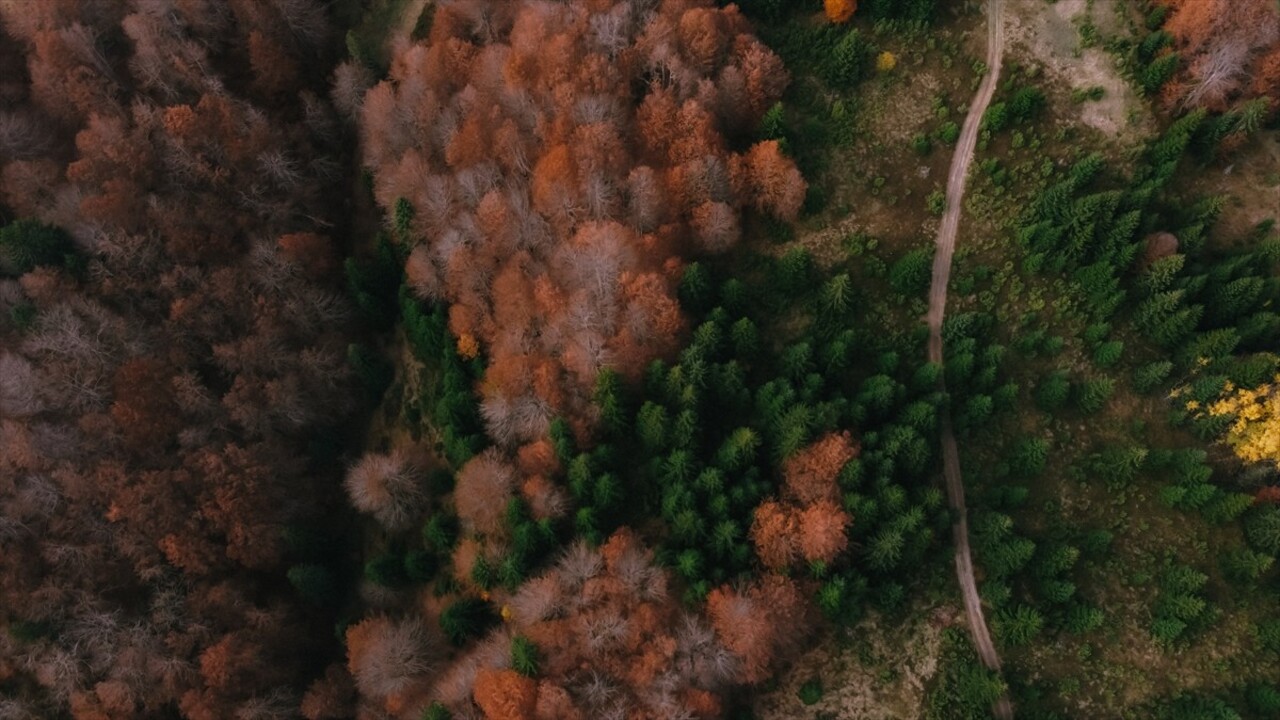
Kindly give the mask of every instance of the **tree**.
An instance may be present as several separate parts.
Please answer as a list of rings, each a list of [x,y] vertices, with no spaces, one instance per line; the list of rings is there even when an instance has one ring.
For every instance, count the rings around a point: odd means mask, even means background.
[[[432,666],[429,642],[425,629],[417,620],[395,621],[384,616],[368,617],[346,631],[348,666],[361,693],[374,698],[384,699],[403,690],[417,677],[429,671]]]
[[[454,494],[454,503],[464,528],[483,533],[491,534],[500,532],[504,526],[503,514],[508,500],[512,496],[516,478],[514,468],[493,448],[467,462],[458,474]]]
[[[800,526],[795,511],[775,501],[767,501],[756,508],[750,533],[757,555],[765,566],[774,569],[783,569],[797,560],[799,552]]]
[[[331,571],[322,565],[314,564],[299,564],[289,569],[287,576],[289,581],[301,596],[309,602],[321,606],[327,606],[333,603],[337,598],[337,587]]]
[[[1274,382],[1261,385],[1253,389],[1236,387],[1229,382],[1224,388],[1220,397],[1205,408],[1193,401],[1188,403],[1188,408],[1203,417],[1218,417],[1231,419],[1225,438],[1239,457],[1246,462],[1267,463],[1280,467],[1280,393],[1276,389],[1280,384],[1280,376]]]
[[[742,680],[750,684],[767,678],[771,664],[789,649],[788,644],[798,639],[792,631],[799,627],[795,623],[799,618],[802,599],[791,581],[777,575],[771,575],[742,590],[737,590],[723,586],[712,590],[707,599],[707,611],[717,635],[742,662]]]
[[[39,266],[54,265],[60,266],[64,264],[68,255],[75,251],[70,236],[59,228],[43,224],[36,220],[17,220],[0,229],[0,273],[16,276],[29,272]]]
[[[534,677],[538,675],[539,667],[539,652],[537,646],[527,638],[520,636],[512,637],[511,648],[511,663],[513,668],[522,675],[529,677]]]
[[[847,23],[851,19],[857,8],[857,0],[824,0],[824,10],[827,18],[830,22],[841,24]]]
[[[473,696],[476,702],[489,720],[533,720],[537,699],[537,684],[532,680],[510,670],[483,669],[476,674]]]
[[[932,267],[932,250],[928,248],[921,248],[910,252],[894,263],[890,268],[889,281],[895,292],[904,296],[912,296],[919,295],[928,284]]]
[[[367,454],[348,471],[345,486],[353,505],[360,511],[371,515],[380,523],[390,529],[401,529],[408,525],[424,507],[426,499],[421,472],[408,454],[403,451],[394,451],[388,454]]]
[[[789,495],[801,503],[810,504],[825,500],[835,500],[839,497],[837,479],[843,467],[858,455],[859,449],[848,433],[829,433],[788,459],[783,466],[784,483]]]

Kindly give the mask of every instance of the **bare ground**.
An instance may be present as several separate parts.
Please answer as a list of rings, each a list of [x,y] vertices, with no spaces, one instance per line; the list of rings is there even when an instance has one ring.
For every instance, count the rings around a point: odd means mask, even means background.
[[[925,688],[937,671],[943,628],[964,624],[963,614],[956,607],[918,607],[907,611],[908,623],[887,623],[882,617],[872,616],[842,634],[842,638],[825,641],[803,656],[780,678],[776,689],[760,697],[753,707],[759,720],[788,720],[818,716],[822,713],[843,720],[904,720],[921,717],[924,709]],[[817,676],[822,682],[825,690],[820,701],[807,708],[798,698],[799,687]]]
[[[1100,0],[1090,3],[1085,0],[1007,0],[1006,27],[1009,38],[1009,56],[1025,65],[1041,65],[1052,80],[1072,91],[1085,91],[1099,86],[1105,92],[1101,100],[1083,102],[1080,106],[1080,121],[1103,136],[1121,143],[1149,134],[1154,126],[1154,121],[1142,100],[1117,67],[1115,58],[1099,45],[1085,47],[1081,37],[1081,28],[1087,24],[1095,28],[1099,38],[1127,34],[1129,30],[1123,14],[1128,8],[1127,0]]]

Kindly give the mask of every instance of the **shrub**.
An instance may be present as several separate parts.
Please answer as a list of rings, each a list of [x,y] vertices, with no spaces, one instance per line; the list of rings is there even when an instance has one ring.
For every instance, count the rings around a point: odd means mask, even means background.
[[[531,678],[539,673],[539,652],[537,646],[530,640],[523,636],[514,636],[511,642],[511,667],[521,674]]]
[[[904,296],[912,296],[921,294],[928,285],[930,279],[932,267],[932,248],[920,248],[909,253],[894,263],[890,271],[889,280],[890,284],[897,293]]]
[[[69,235],[58,227],[46,225],[37,221],[24,219],[16,221],[0,229],[0,273],[18,276],[26,273],[40,266],[66,264],[69,255],[74,254],[74,246]]]
[[[820,678],[816,677],[810,679],[801,685],[797,693],[798,697],[803,704],[807,706],[815,704],[823,698],[824,690]]]
[[[1086,380],[1076,388],[1075,403],[1080,411],[1087,414],[1093,414],[1102,409],[1108,402],[1114,389],[1114,382],[1109,378],[1102,377]]]
[[[332,572],[326,567],[316,564],[299,564],[289,569],[287,576],[290,583],[304,600],[315,605],[326,606],[334,602],[337,597],[337,588]]]
[[[939,140],[945,144],[949,145],[953,145],[958,141],[960,133],[960,128],[958,124],[953,121],[947,121],[938,131],[937,135]]]

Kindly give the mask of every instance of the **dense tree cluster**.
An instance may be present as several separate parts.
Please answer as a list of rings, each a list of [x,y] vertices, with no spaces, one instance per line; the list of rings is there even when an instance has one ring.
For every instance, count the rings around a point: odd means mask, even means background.
[[[410,231],[406,276],[420,296],[448,304],[448,321],[464,358],[483,353],[487,362],[481,409],[491,437],[507,448],[544,437],[553,417],[566,417],[582,438],[593,424],[592,391],[602,367],[637,380],[650,359],[674,354],[685,326],[673,293],[685,255],[723,252],[738,241],[746,208],[789,220],[799,211],[806,185],[774,141],[734,150],[787,84],[781,61],[753,37],[735,7],[717,8],[709,2],[637,2],[505,3],[467,0],[440,4],[428,41],[402,49],[392,64],[391,79],[372,88],[362,100],[361,128],[365,164],[373,171],[375,195],[390,217],[405,218]]]
[[[283,561],[300,550],[285,529],[310,521],[336,481],[326,466],[325,432],[351,407],[344,333],[349,309],[332,280],[335,256],[323,187],[339,177],[339,163],[326,145],[338,125],[317,93],[325,78],[307,70],[324,61],[330,30],[321,5],[305,0],[132,0],[125,2],[0,2],[0,206],[0,532],[0,690],[10,717],[134,718],[177,715],[191,718],[292,717],[297,709],[312,649],[326,645],[283,583]]]

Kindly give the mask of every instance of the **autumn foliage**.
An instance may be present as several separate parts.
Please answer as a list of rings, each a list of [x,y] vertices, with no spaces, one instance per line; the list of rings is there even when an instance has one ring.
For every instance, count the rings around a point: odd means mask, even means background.
[[[857,10],[857,0],[824,0],[824,10],[827,18],[830,22],[837,23],[845,23],[849,21]]]
[[[1163,0],[1172,9],[1164,27],[1174,38],[1184,72],[1165,89],[1169,98],[1185,105],[1223,110],[1238,100],[1254,97],[1269,97],[1275,103],[1280,97],[1280,8],[1270,0]]]
[[[708,0],[684,0],[657,5],[651,13],[635,2],[506,2],[475,0],[440,5],[428,41],[402,48],[392,63],[390,79],[373,87],[362,100],[361,130],[364,163],[373,171],[376,198],[389,214],[402,198],[414,210],[407,276],[420,296],[449,304],[449,324],[464,354],[483,352],[488,361],[481,408],[491,436],[508,447],[542,438],[552,417],[568,417],[582,435],[594,424],[591,394],[598,372],[607,366],[636,379],[650,359],[675,353],[685,324],[673,293],[684,256],[720,252],[738,243],[744,209],[793,219],[804,199],[805,183],[775,142],[734,150],[788,82],[780,60],[756,39],[735,7],[718,8]]]
[[[137,718],[295,717],[302,690],[318,671],[309,658],[330,645],[287,588],[261,579],[284,577],[286,528],[314,520],[339,486],[332,465],[307,461],[321,427],[339,426],[352,406],[346,359],[348,308],[331,274],[336,264],[329,186],[340,168],[323,71],[332,34],[323,7],[310,0],[87,1],[0,2],[0,212],[65,242],[12,275],[13,264],[0,262],[0,555],[0,661],[7,675],[3,715],[16,717]],[[20,643],[8,631],[22,623],[58,630]],[[28,314],[22,328],[8,320],[16,307]]]
[[[781,500],[769,499],[757,507],[751,529],[751,538],[761,562],[768,568],[781,570],[800,562],[832,562],[847,546],[846,531],[852,520],[839,504],[838,476],[846,464],[857,456],[858,448],[847,433],[830,433],[788,458],[783,467],[784,491]]]

